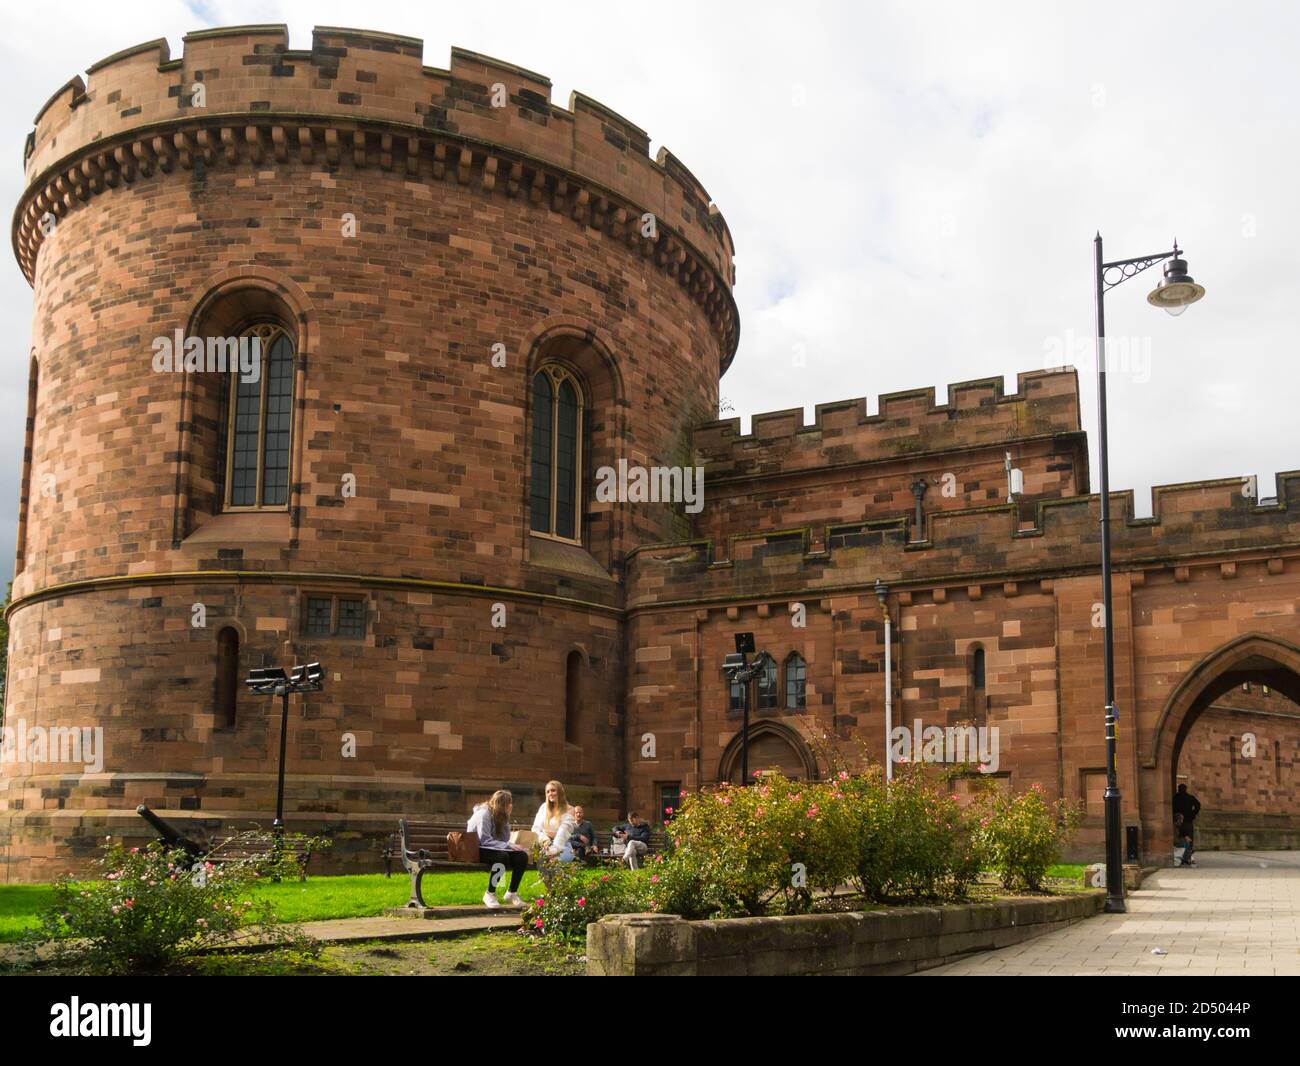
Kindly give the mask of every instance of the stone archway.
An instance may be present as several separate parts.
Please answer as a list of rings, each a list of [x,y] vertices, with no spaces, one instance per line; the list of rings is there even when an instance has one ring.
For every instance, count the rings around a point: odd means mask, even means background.
[[[1147,838],[1158,852],[1167,852],[1172,845],[1171,803],[1184,744],[1200,716],[1226,694],[1248,683],[1264,685],[1300,705],[1300,647],[1288,641],[1263,634],[1244,634],[1203,658],[1184,676],[1166,702],[1154,729],[1150,750],[1144,753],[1142,762],[1154,804],[1143,813]]]
[[[774,767],[793,780],[817,780],[819,776],[816,760],[804,739],[796,730],[779,722],[769,720],[752,723],[749,729],[749,755],[748,760],[750,772]],[[727,744],[720,760],[717,780],[740,784],[742,775],[742,732],[738,731]]]

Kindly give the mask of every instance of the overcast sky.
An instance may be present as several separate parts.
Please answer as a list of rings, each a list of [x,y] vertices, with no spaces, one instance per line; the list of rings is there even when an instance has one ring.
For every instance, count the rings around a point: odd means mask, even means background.
[[[684,161],[718,202],[736,241],[741,344],[721,391],[739,415],[838,400],[901,390],[955,382],[1023,371],[1073,361],[1083,383],[1085,429],[1094,430],[1092,235],[1100,228],[1111,260],[1162,251],[1177,237],[1207,297],[1176,320],[1146,304],[1158,267],[1112,292],[1106,304],[1109,333],[1132,340],[1110,381],[1112,486],[1136,490],[1138,513],[1149,514],[1151,485],[1258,473],[1261,495],[1273,495],[1275,472],[1299,468],[1296,274],[1299,73],[1294,59],[1300,13],[1290,4],[982,3],[516,3],[294,2],[68,3],[6,7],[0,51],[3,72],[0,199],[12,208],[22,191],[22,146],[39,106],[70,77],[112,52],[163,35],[178,56],[184,32],[212,26],[287,22],[293,47],[309,48],[313,24],[360,27],[421,37],[427,65],[446,67],[453,43],[549,75],[557,105],[577,88],[637,123]],[[9,341],[0,371],[0,571],[12,573],[24,421],[31,292],[9,253],[0,269],[0,327]]]

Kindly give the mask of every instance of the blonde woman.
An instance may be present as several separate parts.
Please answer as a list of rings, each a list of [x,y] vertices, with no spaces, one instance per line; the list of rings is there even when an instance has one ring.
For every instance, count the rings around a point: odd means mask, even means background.
[[[522,907],[526,904],[518,894],[518,889],[528,865],[528,850],[510,842],[511,832],[509,818],[513,808],[513,796],[508,790],[497,790],[487,802],[476,806],[467,824],[467,830],[479,834],[479,862],[490,867],[500,864],[511,873],[511,880],[504,901],[508,907]],[[499,908],[501,904],[496,895],[497,882],[501,875],[494,870],[489,876],[489,887],[483,898],[484,905],[490,908]]]
[[[542,857],[567,863],[573,861],[574,856],[570,841],[576,825],[572,809],[568,803],[562,783],[552,779],[545,786],[545,800],[538,811],[531,830],[538,835],[542,848]]]

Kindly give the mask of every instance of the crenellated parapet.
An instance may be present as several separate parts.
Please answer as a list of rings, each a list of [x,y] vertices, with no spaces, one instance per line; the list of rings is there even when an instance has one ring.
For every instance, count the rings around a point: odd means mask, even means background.
[[[1100,557],[1100,496],[1094,495],[1038,501],[1033,528],[1026,528],[1016,504],[936,512],[928,516],[924,539],[910,541],[906,518],[809,528],[736,533],[724,547],[707,540],[643,547],[633,552],[628,565],[628,609],[729,601],[753,597],[806,597],[821,592],[871,587],[878,578],[900,588],[1050,579],[1097,571]],[[1194,567],[1213,566],[1226,578],[1236,577],[1238,564],[1248,560],[1275,573],[1300,566],[1300,470],[1277,475],[1278,497],[1265,503],[1254,497],[1251,479],[1225,479],[1154,487],[1152,517],[1134,518],[1133,492],[1112,493],[1112,550],[1116,568],[1135,572],[1168,571],[1183,582]]]
[[[317,27],[309,50],[289,49],[287,26],[269,25],[213,29],[185,35],[183,55],[173,59],[163,38],[109,56],[63,86],[39,112],[23,153],[27,188],[14,216],[13,245],[24,274],[33,282],[39,250],[51,224],[100,194],[150,176],[203,167],[270,167],[291,161],[327,168],[372,167],[404,174],[410,181],[473,184],[486,195],[526,200],[616,240],[677,281],[707,312],[720,338],[724,370],[738,344],[739,319],[731,293],[734,249],[727,225],[702,184],[665,148],[650,158],[648,134],[600,103],[575,91],[566,110],[551,103],[548,77],[455,47],[447,70],[424,66],[420,39],[349,29]]]
[[[974,448],[1018,439],[1080,432],[1078,377],[1073,368],[1020,373],[1016,392],[1005,396],[1001,377],[949,385],[949,403],[938,405],[933,387],[880,395],[877,414],[868,416],[865,397],[818,405],[812,425],[804,425],[802,408],[753,415],[751,434],[741,434],[739,418],[714,422],[698,427],[692,440],[711,480],[824,468],[829,465],[894,458],[953,448]]]

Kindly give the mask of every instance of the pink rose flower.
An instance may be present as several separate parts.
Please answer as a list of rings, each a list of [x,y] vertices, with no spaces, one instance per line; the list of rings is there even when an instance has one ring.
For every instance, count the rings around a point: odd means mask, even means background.
[[[534,927],[541,931],[545,927],[542,919],[539,918],[534,921]]]
[[[123,905],[131,909],[134,905],[134,899],[125,899]]]
[[[608,882],[610,878],[609,877],[608,875],[602,875],[601,880],[603,882]]]
[[[840,781],[848,780],[849,776],[850,776],[848,772],[843,770],[839,772],[838,777]]]
[[[656,883],[660,880],[657,874],[652,875],[650,879],[651,883]]]
[[[577,905],[580,907],[585,907],[586,900],[585,897],[580,897],[577,901]]]

